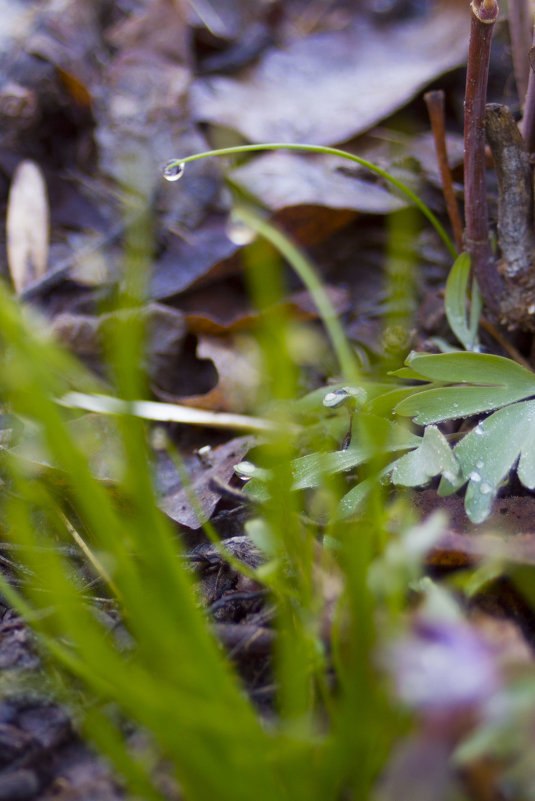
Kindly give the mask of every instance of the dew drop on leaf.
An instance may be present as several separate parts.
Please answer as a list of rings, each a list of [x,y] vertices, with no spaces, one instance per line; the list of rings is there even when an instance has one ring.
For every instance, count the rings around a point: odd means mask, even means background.
[[[485,432],[481,424],[479,424],[475,427],[474,431],[475,435],[479,436],[483,436]]]
[[[348,394],[345,389],[341,388],[342,389],[337,389],[327,393],[323,399],[323,406],[330,408],[336,408],[346,402],[348,398]]]
[[[179,162],[175,159],[168,162],[164,168],[163,173],[163,177],[168,181],[172,182],[176,181],[180,179],[184,173],[185,169],[185,165],[183,162]]]
[[[480,485],[480,490],[481,494],[488,494],[492,491],[492,487],[488,483],[484,482]]]
[[[476,462],[476,466],[479,470],[480,469],[483,467],[484,463],[482,459],[481,459]]]
[[[469,478],[472,482],[477,483],[481,481],[481,477],[479,473],[475,471],[474,471],[470,473]]]
[[[443,472],[443,476],[446,481],[452,484],[454,483],[457,477],[453,472],[446,470]]]
[[[244,460],[234,466],[234,470],[237,476],[244,481],[250,480],[254,475],[257,469],[255,465],[252,462]]]

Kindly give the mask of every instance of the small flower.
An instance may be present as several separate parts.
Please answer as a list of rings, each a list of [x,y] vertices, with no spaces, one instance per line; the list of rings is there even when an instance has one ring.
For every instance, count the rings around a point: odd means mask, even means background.
[[[388,655],[389,668],[393,674],[399,697],[407,705],[424,712],[446,712],[479,705],[488,699],[500,686],[500,676],[491,648],[467,625],[459,621],[424,622],[418,620],[411,634],[394,645]]]

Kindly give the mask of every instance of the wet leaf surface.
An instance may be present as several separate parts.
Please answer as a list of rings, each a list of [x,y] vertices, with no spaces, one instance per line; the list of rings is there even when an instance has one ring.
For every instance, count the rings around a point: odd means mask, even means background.
[[[315,144],[332,144],[344,141],[367,129],[405,103],[428,81],[462,63],[466,55],[467,42],[465,36],[468,9],[461,2],[437,4],[434,13],[423,19],[376,29],[358,18],[342,30],[309,36],[266,53],[255,68],[240,80],[220,77],[199,80],[194,84],[192,98],[193,112],[197,120],[211,122],[234,129],[253,142],[307,142]]]
[[[372,214],[384,214],[404,207],[406,202],[393,194],[386,188],[370,180],[365,180],[343,171],[340,160],[335,157],[325,157],[318,159],[292,153],[278,152],[264,155],[231,172],[230,177],[232,181],[255,197],[265,206],[274,211],[293,206],[318,206],[339,209],[351,209]]]
[[[197,357],[202,360],[210,360],[215,365],[218,375],[218,380],[214,388],[202,395],[188,395],[178,398],[182,404],[200,408],[242,413],[248,412],[254,409],[261,380],[259,369],[260,363],[257,343],[247,336],[226,338],[218,338],[200,334],[196,351]]]
[[[173,236],[166,251],[155,267],[152,277],[150,291],[153,299],[162,300],[173,296],[202,282],[237,271],[237,266],[233,258],[240,249],[227,238],[226,219],[218,217],[193,232],[186,232],[181,236]]]
[[[154,385],[164,390],[172,388],[172,373],[182,352],[182,348],[186,333],[186,327],[183,314],[179,311],[157,303],[148,303],[142,310],[141,315],[147,331],[146,356],[147,373]],[[52,324],[52,330],[59,341],[66,345],[83,361],[100,375],[105,374],[105,349],[110,333],[117,324],[124,322],[128,315],[124,313],[101,314],[101,316],[66,312],[55,315]]]
[[[234,466],[241,461],[253,444],[253,439],[246,437],[240,437],[217,447],[211,448],[197,459],[197,467],[190,472],[190,487],[177,486],[179,479],[177,472],[167,456],[162,456],[157,472],[165,470],[165,494],[159,503],[160,508],[173,520],[182,525],[192,529],[198,529],[211,515],[221,497],[222,493],[214,482],[215,478],[220,485],[227,485],[234,474]],[[194,494],[197,503],[192,505],[190,492]]]

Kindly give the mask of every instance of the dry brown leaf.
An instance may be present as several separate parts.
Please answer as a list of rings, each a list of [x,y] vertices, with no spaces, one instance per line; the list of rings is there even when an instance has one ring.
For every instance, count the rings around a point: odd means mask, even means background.
[[[467,2],[448,0],[431,5],[431,12],[421,19],[403,21],[387,26],[374,26],[358,18],[344,29],[318,34],[296,41],[284,48],[272,49],[260,61],[258,65],[238,79],[224,77],[204,78],[193,83],[192,109],[196,119],[236,129],[252,142],[307,142],[313,144],[330,144],[342,142],[369,128],[402,106],[432,79],[462,63],[466,57],[469,27],[469,8]]]
[[[147,327],[146,357],[147,371],[152,381],[163,389],[168,388],[169,376],[173,374],[180,355],[185,334],[185,323],[183,314],[178,310],[156,303],[149,303],[142,309],[141,314]],[[102,373],[103,363],[103,350],[112,327],[121,318],[125,319],[124,313],[109,313],[98,316],[67,312],[62,312],[53,319],[51,327],[57,338],[89,366]]]
[[[239,271],[238,263],[235,257],[240,248],[229,239],[227,228],[228,219],[226,215],[213,215],[199,227],[192,231],[187,230],[187,235],[170,237],[167,249],[154,265],[150,285],[151,296],[155,301],[171,297],[185,290]],[[174,194],[181,195],[180,191]]]
[[[221,283],[216,287],[205,287],[185,295],[180,299],[179,308],[184,314],[189,332],[221,336],[252,329],[258,325],[262,315],[254,309],[248,296],[229,283]],[[291,294],[281,302],[280,307],[285,309],[291,319],[300,320],[318,319],[318,311],[308,291],[301,290]],[[339,315],[345,312],[350,308],[351,303],[349,294],[346,288],[324,285],[324,290]]]
[[[429,131],[416,135],[408,135],[387,127],[380,126],[359,138],[352,152],[356,153],[361,157],[391,172],[393,165],[396,165],[396,177],[399,177],[399,168],[411,171],[411,166],[416,162],[419,166],[418,173],[437,185],[441,185],[441,180],[433,134]],[[463,163],[464,155],[464,140],[462,134],[450,132],[446,134],[446,143],[450,168],[454,169]],[[355,165],[354,172],[365,177],[366,169]],[[416,172],[412,167],[412,173]]]
[[[190,24],[194,27],[206,28],[215,37],[229,40],[236,39],[243,35],[248,25],[262,17],[263,5],[269,4],[253,3],[248,0],[234,0],[222,3],[211,0],[196,0],[188,4],[188,15]]]
[[[161,510],[176,522],[193,529],[199,529],[203,522],[210,518],[221,496],[213,484],[213,479],[217,479],[223,484],[227,484],[233,476],[235,465],[244,457],[254,444],[254,437],[240,437],[214,448],[210,448],[208,456],[204,458],[204,463],[199,460],[199,467],[198,471],[190,475],[191,484],[187,490],[180,486],[168,492],[158,503]],[[203,518],[200,522],[190,500],[193,492],[199,508],[202,512]]]
[[[17,292],[21,292],[31,282],[44,275],[47,270],[49,242],[49,206],[45,178],[39,166],[34,162],[27,160],[20,163],[15,172],[9,194],[7,214],[7,252],[9,268],[13,284]]]
[[[176,399],[182,404],[199,408],[239,413],[245,413],[254,409],[261,378],[259,371],[259,354],[255,341],[250,337],[242,336],[223,338],[200,335],[196,352],[198,358],[212,360],[217,368],[219,380],[216,386],[206,394]]]
[[[120,22],[107,31],[106,39],[116,48],[126,52],[141,49],[161,56],[172,61],[187,63],[190,57],[189,31],[186,22],[188,7],[186,0],[147,0],[138,9],[125,16]]]
[[[341,171],[344,162],[339,158],[331,156],[316,158],[300,154],[284,152],[273,152],[261,156],[234,170],[231,174],[231,180],[260,200],[263,205],[274,211],[293,206],[306,205],[324,206],[334,209],[351,209],[374,214],[388,213],[406,206],[406,201],[375,182]]]

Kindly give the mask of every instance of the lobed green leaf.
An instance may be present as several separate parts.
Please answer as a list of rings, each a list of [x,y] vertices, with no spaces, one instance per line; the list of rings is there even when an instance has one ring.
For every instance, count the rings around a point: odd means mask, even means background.
[[[414,394],[400,401],[394,409],[397,414],[411,417],[421,425],[465,417],[499,408],[535,395],[535,374],[510,359],[491,355],[467,352],[459,352],[434,355],[414,354],[407,360],[411,369],[423,379],[427,379],[434,383],[439,382],[454,384],[455,386],[416,390]]]
[[[420,445],[415,449],[393,462],[391,466],[391,477],[394,484],[406,486],[420,486],[426,484],[432,477],[442,474],[449,477],[451,481],[455,481],[460,473],[460,466],[447,440],[437,427],[430,425],[425,429],[423,438]]]
[[[474,427],[453,449],[460,468],[460,474],[454,482],[443,478],[439,487],[439,494],[443,496],[453,493],[468,481],[465,498],[465,509],[470,520],[475,523],[480,523],[490,514],[492,503],[501,484],[513,468],[518,458],[518,477],[523,484],[530,489],[535,489],[535,400],[512,404],[496,412]]]

